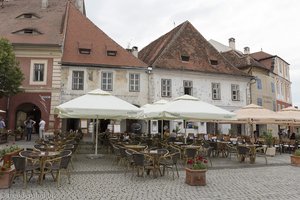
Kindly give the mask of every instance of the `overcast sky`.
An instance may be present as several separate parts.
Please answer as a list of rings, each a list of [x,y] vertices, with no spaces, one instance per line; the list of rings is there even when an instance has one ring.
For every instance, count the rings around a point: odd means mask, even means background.
[[[135,46],[141,49],[151,42],[172,29],[176,26],[187,20],[191,22],[196,29],[208,40],[213,39],[222,43],[228,46],[228,39],[233,36],[236,40],[236,48],[242,51],[245,46],[250,47],[251,53],[262,50],[273,55],[277,55],[282,58],[290,64],[290,76],[292,83],[293,104],[300,106],[300,26],[299,22],[300,18],[300,0],[228,0],[121,0],[85,0],[86,9],[88,18],[113,39],[124,48]]]

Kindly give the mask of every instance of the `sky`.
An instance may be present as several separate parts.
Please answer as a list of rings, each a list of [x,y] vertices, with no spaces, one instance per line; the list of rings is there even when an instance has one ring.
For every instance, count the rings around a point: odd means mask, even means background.
[[[262,50],[270,54],[279,56],[290,64],[290,77],[292,84],[292,97],[293,105],[300,106],[300,26],[299,22],[300,18],[300,0],[224,0],[125,0],[85,0],[87,17],[103,31],[115,41],[124,48],[128,48],[136,46],[141,49],[162,35],[168,32],[178,25],[188,20],[207,40],[213,39],[223,44],[228,45],[228,39],[231,37],[235,38],[236,45],[236,49],[243,51],[244,47],[249,46],[251,53]]]

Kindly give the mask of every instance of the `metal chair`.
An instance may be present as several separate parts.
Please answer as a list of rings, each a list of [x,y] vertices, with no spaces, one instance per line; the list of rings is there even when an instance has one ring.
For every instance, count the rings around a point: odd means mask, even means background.
[[[176,153],[169,154],[164,156],[162,160],[161,158],[160,164],[163,168],[163,175],[165,175],[165,169],[171,169],[173,174],[173,181],[174,179],[174,168],[176,169],[177,175],[179,178],[179,174],[177,165],[178,161],[180,158],[180,152],[174,152]]]

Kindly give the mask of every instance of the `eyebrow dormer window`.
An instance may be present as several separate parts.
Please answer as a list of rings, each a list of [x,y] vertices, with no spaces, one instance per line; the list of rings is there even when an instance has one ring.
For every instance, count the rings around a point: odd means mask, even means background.
[[[117,51],[108,50],[107,52],[107,56],[116,56],[117,55]]]
[[[36,15],[37,14],[31,13],[24,13],[20,15],[15,18],[23,19],[21,18],[30,19],[37,19],[41,18]]]
[[[190,56],[185,55],[181,55],[181,60],[185,62],[189,62],[190,58]]]
[[[218,61],[216,60],[210,60],[211,65],[218,65]]]
[[[38,35],[42,34],[42,33],[35,29],[30,28],[26,28],[21,30],[19,30],[11,33],[15,34],[19,34],[34,35]]]
[[[79,52],[80,54],[84,54],[89,55],[91,53],[91,49],[81,48],[79,48]]]

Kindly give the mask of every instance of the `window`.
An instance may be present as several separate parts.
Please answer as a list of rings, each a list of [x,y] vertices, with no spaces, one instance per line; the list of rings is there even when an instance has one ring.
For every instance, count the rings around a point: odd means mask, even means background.
[[[140,88],[140,74],[129,74],[129,91],[132,92],[139,92]]]
[[[183,83],[184,90],[184,94],[191,95],[192,95],[193,82],[192,81],[188,81],[184,80]]]
[[[171,79],[161,79],[161,96],[164,97],[171,97]]]
[[[221,98],[220,83],[212,83],[212,99],[215,100],[220,100]]]
[[[261,79],[256,79],[257,85],[257,89],[262,89],[262,84]]]
[[[84,85],[84,72],[82,71],[73,71],[72,78],[72,90],[83,90],[84,86],[83,83]]]
[[[216,60],[210,60],[211,65],[218,65],[218,61]]]
[[[91,49],[83,48],[79,48],[79,52],[80,54],[84,54],[89,55],[91,53]]]
[[[276,112],[276,103],[277,102],[273,101],[273,111]]]
[[[262,98],[257,98],[257,105],[262,106]]]
[[[271,89],[272,93],[275,93],[275,85],[272,81],[271,83]]]
[[[33,13],[24,13],[20,15],[15,18],[21,18],[32,19],[30,18],[36,19],[41,18],[39,16]]]
[[[31,60],[30,75],[30,84],[37,85],[46,85],[47,77],[47,60]]]
[[[280,95],[281,93],[280,88],[280,84],[281,83],[277,82],[277,94]]]
[[[102,90],[107,91],[112,91],[113,89],[112,80],[113,82],[113,73],[111,72],[102,72],[102,82],[101,86]]]
[[[39,82],[43,82],[44,80],[44,64],[39,63],[35,63],[34,65],[33,80],[34,81]]]
[[[108,52],[107,50],[107,56],[116,56],[117,55],[117,51],[113,51],[109,50]]]
[[[39,31],[35,29],[30,28],[26,28],[21,30],[19,30],[11,33],[15,34],[19,34],[34,35],[39,35],[43,34]]]
[[[235,101],[240,101],[240,94],[239,85],[235,84],[232,84],[231,87],[232,100]]]
[[[181,60],[187,62],[189,62],[190,56],[185,55],[181,55]]]

